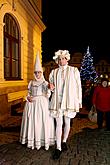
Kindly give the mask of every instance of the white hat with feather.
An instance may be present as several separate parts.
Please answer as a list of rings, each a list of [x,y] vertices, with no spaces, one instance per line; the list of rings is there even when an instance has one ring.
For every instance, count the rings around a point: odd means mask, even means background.
[[[57,64],[58,62],[58,58],[65,57],[67,60],[68,62],[70,59],[70,55],[68,50],[57,50],[59,51],[55,52],[55,56],[53,56],[53,60],[54,59]]]

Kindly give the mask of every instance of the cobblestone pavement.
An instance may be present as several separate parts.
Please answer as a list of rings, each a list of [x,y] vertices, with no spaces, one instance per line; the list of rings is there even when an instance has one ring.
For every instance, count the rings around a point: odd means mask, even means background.
[[[47,151],[46,152],[43,148],[38,151],[36,149],[34,150],[28,149],[25,145],[21,145],[19,142],[19,138],[20,126],[13,127],[7,128],[3,129],[0,133],[0,165],[110,165],[110,132],[105,130],[105,128],[99,131],[96,124],[95,123],[91,123],[87,118],[74,118],[67,144],[68,144],[68,151],[64,153],[62,153],[60,159],[58,160],[53,160],[52,158],[52,154],[54,150],[54,146],[50,147],[51,148]]]

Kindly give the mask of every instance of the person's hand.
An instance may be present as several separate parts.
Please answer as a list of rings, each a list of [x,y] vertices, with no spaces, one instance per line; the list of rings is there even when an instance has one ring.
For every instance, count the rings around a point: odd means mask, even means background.
[[[28,96],[27,99],[29,102],[32,102],[32,97],[30,96]]]
[[[51,91],[53,91],[55,87],[54,84],[50,83],[49,82],[48,87]]]

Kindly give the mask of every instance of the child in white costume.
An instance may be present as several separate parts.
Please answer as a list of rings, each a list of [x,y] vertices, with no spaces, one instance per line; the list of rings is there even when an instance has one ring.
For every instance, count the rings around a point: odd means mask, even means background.
[[[45,146],[45,150],[48,150],[50,145],[54,145],[55,141],[54,126],[54,121],[52,117],[50,116],[49,107],[49,101],[50,91],[48,88],[48,82],[44,80],[43,71],[40,61],[39,56],[37,55],[34,74],[35,79],[30,81],[28,87],[28,94],[27,99],[23,113],[21,127],[20,138],[20,142],[23,144],[27,143],[27,147],[34,149],[35,148],[37,148],[38,151],[41,147],[41,146]]]

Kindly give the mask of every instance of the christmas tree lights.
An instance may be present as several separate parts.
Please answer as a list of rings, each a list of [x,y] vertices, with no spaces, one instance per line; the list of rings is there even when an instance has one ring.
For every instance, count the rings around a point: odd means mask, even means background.
[[[88,45],[87,51],[83,58],[82,63],[80,70],[80,72],[81,80],[84,81],[97,82],[98,78],[98,76],[94,66],[93,65],[93,57],[92,57],[90,52],[89,51],[89,47]]]

